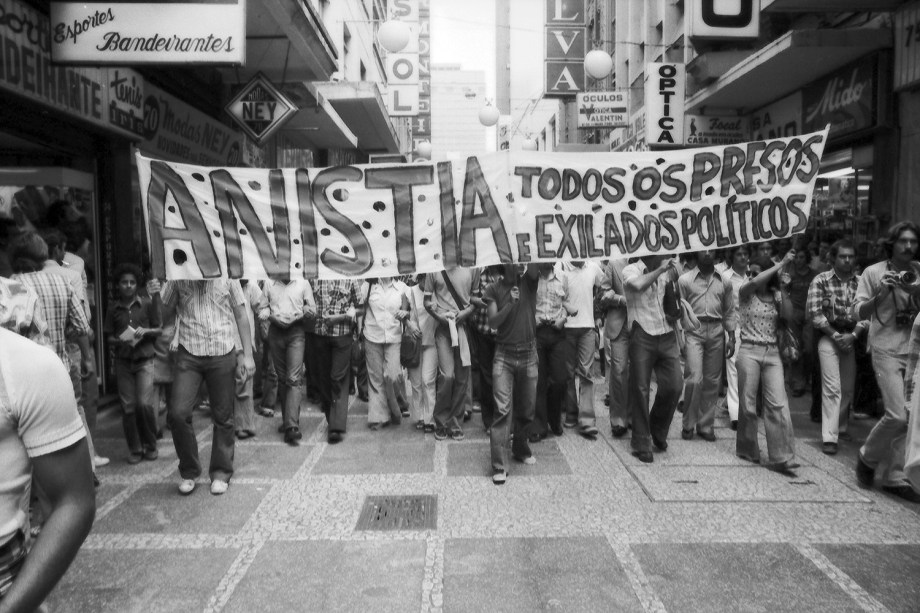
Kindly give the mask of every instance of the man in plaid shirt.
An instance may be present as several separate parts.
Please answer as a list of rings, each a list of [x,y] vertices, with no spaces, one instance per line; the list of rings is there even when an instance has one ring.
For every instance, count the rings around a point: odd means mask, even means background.
[[[319,390],[322,410],[327,419],[328,443],[333,444],[341,442],[347,426],[348,390],[351,363],[352,331],[359,302],[357,281],[351,280],[317,280],[313,281],[313,292],[316,308],[316,318],[307,324],[306,358],[309,364],[309,372]]]
[[[853,318],[851,309],[855,300],[859,277],[854,274],[855,248],[849,240],[838,240],[830,249],[829,256],[833,264],[832,269],[818,274],[809,286],[806,309],[815,329],[823,334],[817,343],[822,375],[822,451],[830,456],[837,452],[838,438],[850,439],[846,433],[848,413],[853,399],[856,374],[855,344],[857,337],[867,329],[868,321],[857,321]]]

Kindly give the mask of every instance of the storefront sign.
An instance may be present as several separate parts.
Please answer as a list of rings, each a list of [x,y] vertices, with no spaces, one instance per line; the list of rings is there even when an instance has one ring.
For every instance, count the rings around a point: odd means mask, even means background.
[[[78,68],[58,65],[52,62],[50,51],[50,23],[47,17],[17,0],[0,0],[0,88],[61,112],[70,117],[86,121],[94,125],[130,138],[137,136],[131,129],[124,126],[119,118],[115,121],[111,120],[110,110],[112,101],[121,108],[116,94],[114,99],[109,70],[88,67]]]
[[[144,105],[144,140],[136,145],[142,153],[173,161],[212,165],[239,166],[242,162],[242,135],[211,117],[154,86],[148,84]]]
[[[225,110],[255,143],[261,144],[266,140],[297,112],[296,106],[276,88],[260,72],[243,87],[237,95],[227,103]]]
[[[586,92],[577,94],[577,128],[603,128],[622,127],[628,125],[628,91],[612,91],[610,92]]]
[[[760,109],[750,115],[751,138],[758,140],[794,136],[802,133],[802,95],[800,90],[790,95]]]
[[[111,0],[107,2],[51,1],[51,50],[54,61],[59,63],[136,64],[194,63],[199,64],[245,64],[246,0],[185,0],[181,2],[141,2],[134,0]]]
[[[667,255],[787,237],[806,229],[827,134],[826,130],[800,137],[718,147],[643,153],[581,153],[576,156],[550,152],[509,151],[403,164],[352,164],[322,168],[242,169],[178,164],[137,156],[137,162],[153,275],[173,279],[245,278],[366,278],[504,264]]]
[[[894,52],[894,87],[895,91],[911,88],[920,83],[920,3],[916,1],[903,6],[896,11],[894,17],[894,33],[895,37]]]
[[[413,117],[419,114],[420,100],[420,44],[419,20],[420,8],[419,0],[401,0],[392,5],[392,16],[409,26],[410,32],[409,42],[404,50],[398,53],[388,53],[385,58],[385,72],[387,79],[387,87],[386,98],[388,111],[391,116],[404,116]],[[426,83],[430,83],[430,77]]]
[[[683,130],[684,126],[686,71],[684,64],[668,63],[650,63],[646,66],[645,81],[645,107],[647,118],[647,140],[651,148],[672,146],[683,144],[684,140]]]
[[[646,116],[645,109],[643,108],[633,113],[630,118],[630,122],[625,130],[620,130],[620,134],[611,141],[611,150],[619,152],[637,152],[649,151],[645,130],[646,122]]]
[[[431,139],[431,105],[430,86],[431,82],[430,59],[430,0],[419,0],[418,15],[419,37],[418,51],[419,73],[419,99],[418,114],[413,118],[413,138]]]
[[[877,56],[871,56],[843,68],[813,83],[802,90],[803,111],[803,132],[814,131],[816,127],[831,124],[830,138],[875,126],[876,94],[875,87]]]
[[[759,37],[760,9],[760,0],[689,0],[688,34],[691,39],[712,39],[716,40],[755,39]]]
[[[129,68],[109,68],[108,73],[109,100],[108,113],[110,123],[128,130],[138,136],[144,136],[144,109],[145,87],[143,78],[140,74]]]
[[[686,146],[725,145],[749,141],[750,135],[749,121],[746,117],[732,116],[718,116],[686,115],[684,133]]]
[[[584,67],[584,57],[587,51],[586,0],[545,0],[546,17],[545,21],[544,84],[544,95],[548,97],[574,97],[577,93],[585,90],[586,74]]]

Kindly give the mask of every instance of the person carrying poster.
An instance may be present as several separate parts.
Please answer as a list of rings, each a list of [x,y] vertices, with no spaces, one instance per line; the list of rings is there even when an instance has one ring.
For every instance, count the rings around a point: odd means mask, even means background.
[[[626,435],[630,422],[628,406],[628,375],[629,329],[627,325],[627,302],[622,275],[628,261],[622,259],[609,262],[605,267],[598,302],[601,312],[605,313],[604,322],[604,334],[609,350],[608,390],[609,396],[609,413],[611,428],[611,433],[614,438],[621,438]]]

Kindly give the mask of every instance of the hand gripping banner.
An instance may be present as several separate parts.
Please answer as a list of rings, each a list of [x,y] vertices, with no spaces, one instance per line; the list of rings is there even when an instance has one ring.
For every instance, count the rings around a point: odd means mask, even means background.
[[[806,229],[820,160],[829,131],[727,146],[659,152],[593,153],[500,152],[416,163],[281,169],[200,167],[137,156],[153,275],[170,279],[248,278],[257,279],[383,277],[457,267],[477,267],[500,263],[619,258],[714,249],[790,236]]]

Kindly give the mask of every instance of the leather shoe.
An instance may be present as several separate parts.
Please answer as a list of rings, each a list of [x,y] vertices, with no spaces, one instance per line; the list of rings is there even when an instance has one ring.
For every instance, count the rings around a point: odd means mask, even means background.
[[[302,439],[302,434],[298,427],[292,426],[285,431],[284,440],[287,443],[291,445],[298,445],[300,440]]]
[[[738,427],[738,420],[731,420],[730,425],[730,430],[735,431],[737,431]]]
[[[903,484],[904,485],[888,486],[883,486],[882,490],[888,493],[913,503],[920,503],[920,494],[909,485]]]
[[[713,442],[717,440],[714,432],[707,432],[697,431],[697,435],[702,439],[709,442]]]
[[[584,437],[592,440],[596,439],[598,433],[598,429],[594,426],[583,426],[578,429],[578,433]]]
[[[798,465],[793,463],[787,462],[783,463],[766,465],[766,469],[776,472],[785,476],[793,477],[797,477],[797,474],[792,470],[798,467]]]
[[[620,438],[624,437],[627,433],[627,428],[623,426],[612,426],[611,433],[614,438]]]
[[[564,430],[561,424],[556,423],[550,425],[550,429],[555,436],[560,437],[564,435]]]
[[[831,442],[824,442],[822,445],[822,452],[827,455],[834,455],[838,452],[838,447],[837,443]]]
[[[337,431],[329,431],[327,439],[329,444],[335,444],[339,443],[343,440],[342,433]]]
[[[663,452],[667,451],[668,447],[668,442],[664,439],[660,439],[654,435],[651,437],[654,448],[659,451]]]
[[[681,434],[682,439],[685,440],[692,440],[694,437],[694,430],[692,429],[682,429]]]
[[[839,441],[843,441],[850,442],[854,440],[852,435],[847,432],[840,432],[838,435],[838,439]]]
[[[654,463],[654,458],[652,453],[648,451],[632,451],[632,455],[644,463]]]
[[[868,488],[872,486],[874,479],[874,468],[868,466],[862,458],[861,453],[858,453],[856,463],[855,469],[857,481],[861,487]]]

